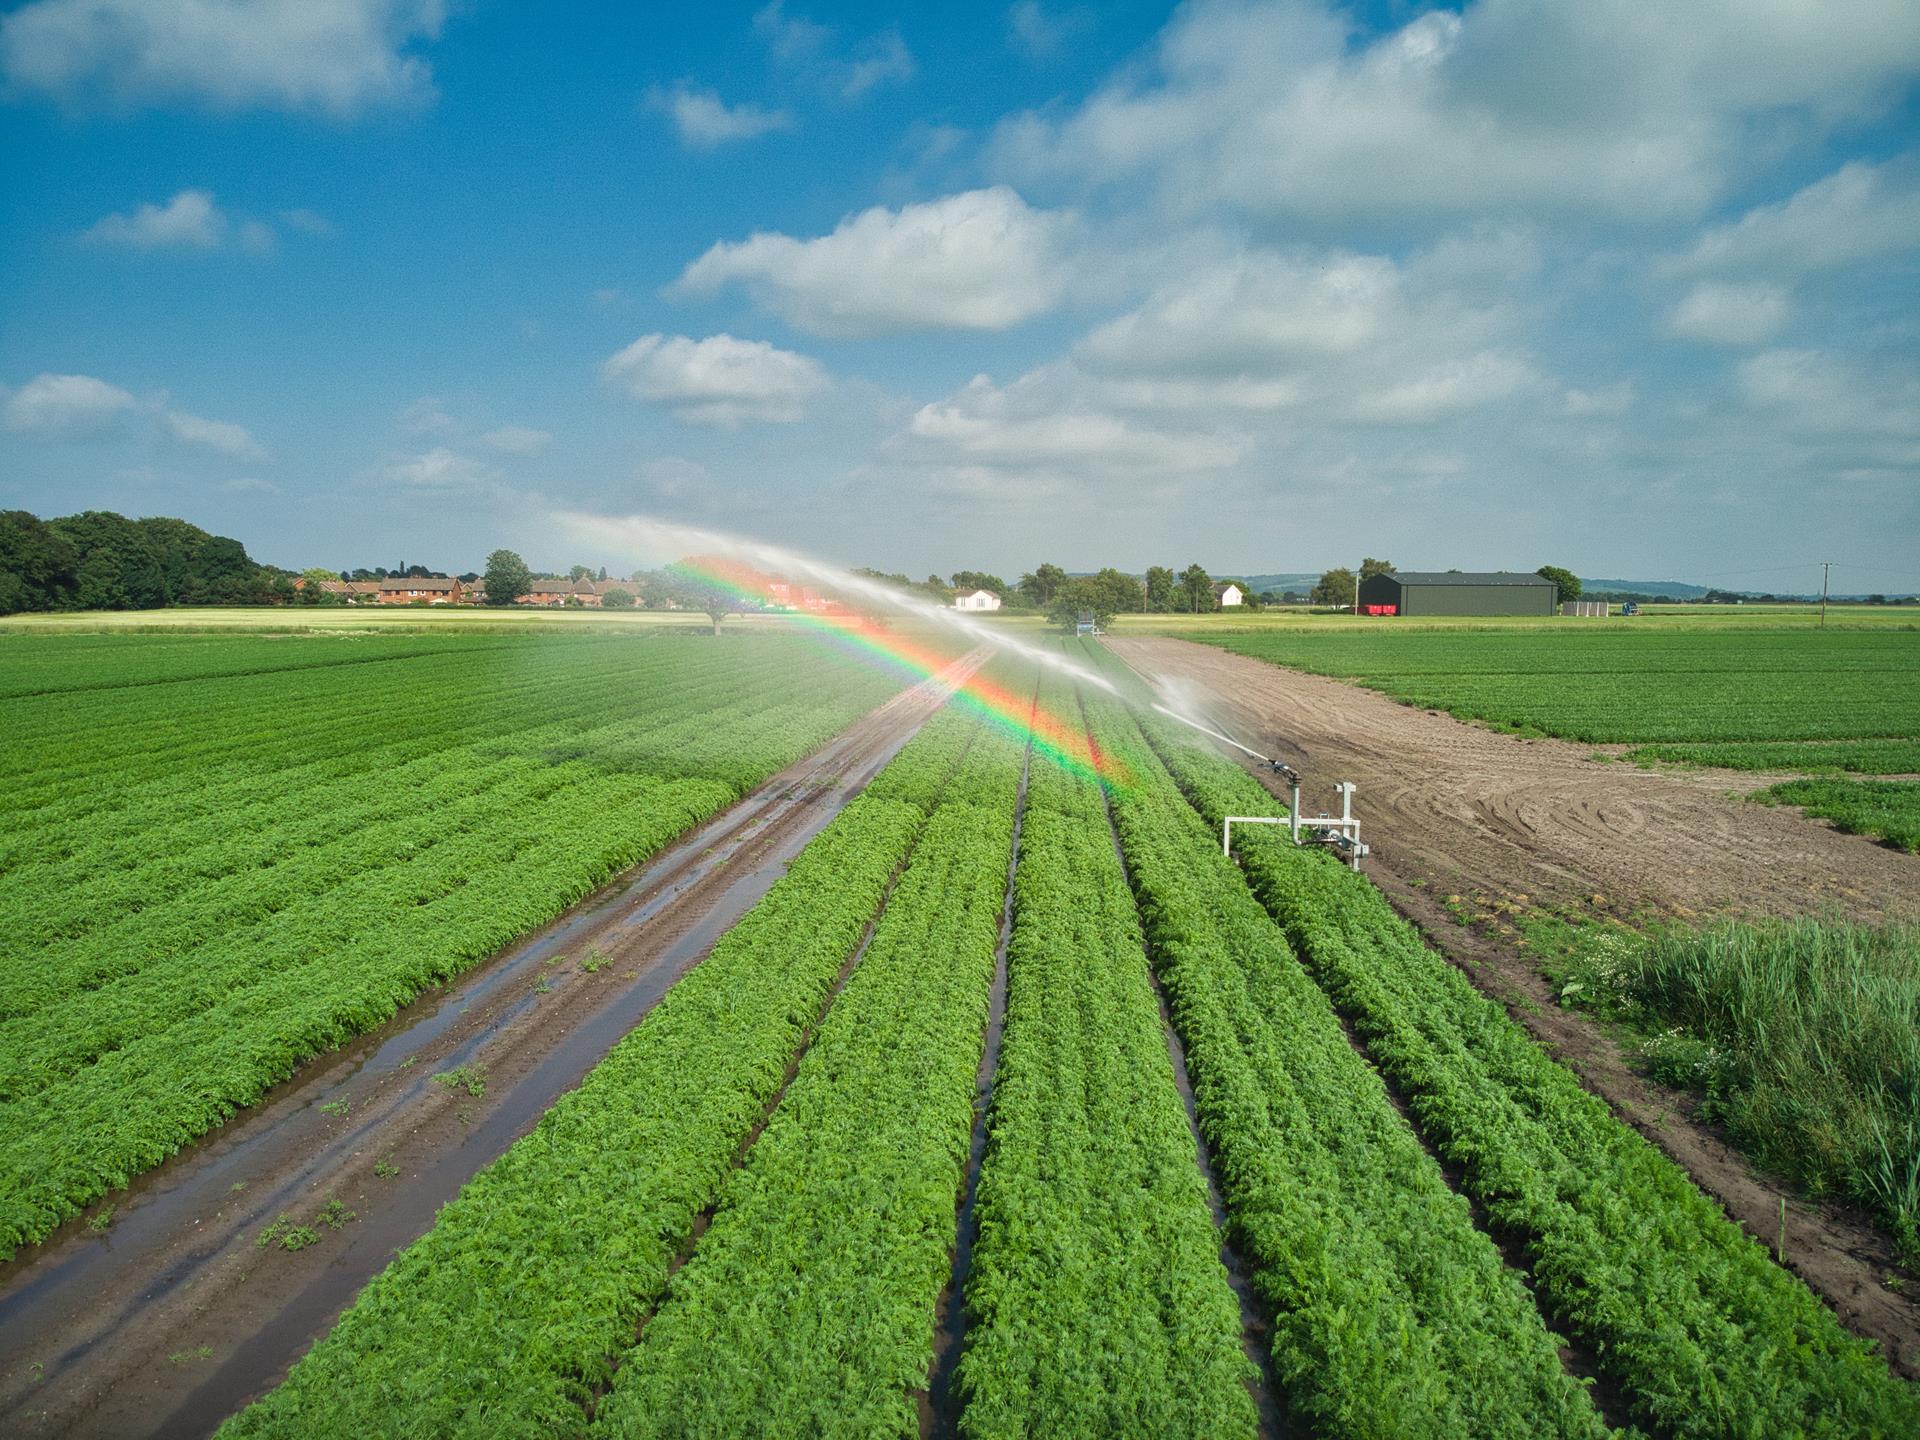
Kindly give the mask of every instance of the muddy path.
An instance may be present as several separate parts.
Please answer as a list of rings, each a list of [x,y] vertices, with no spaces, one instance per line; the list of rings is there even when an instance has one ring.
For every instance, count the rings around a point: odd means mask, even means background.
[[[1355,807],[1372,854],[1362,867],[1398,911],[1639,1132],[1687,1170],[1749,1233],[1774,1248],[1855,1333],[1879,1342],[1897,1372],[1920,1380],[1920,1295],[1911,1279],[1897,1292],[1884,1282],[1896,1269],[1886,1240],[1858,1213],[1802,1199],[1793,1189],[1759,1174],[1711,1128],[1694,1122],[1691,1100],[1637,1075],[1617,1042],[1583,1015],[1563,1009],[1531,957],[1495,934],[1459,925],[1441,897],[1480,894],[1588,904],[1598,895],[1621,913],[1792,915],[1829,907],[1865,920],[1920,916],[1920,861],[1791,811],[1749,804],[1741,796],[1774,778],[1718,773],[1650,772],[1592,760],[1593,747],[1550,740],[1523,740],[1400,704],[1378,693],[1178,640],[1127,638],[1106,643],[1143,674],[1177,676],[1217,726],[1303,773],[1303,809],[1318,810],[1336,778],[1358,784]],[[1278,776],[1224,748],[1283,800]]]
[[[55,1436],[201,1436],[277,1381],[392,1256],[428,1228],[441,1204],[538,1121],[784,873],[787,866],[987,657],[975,650],[935,678],[909,688],[667,849],[443,989],[421,998],[376,1031],[312,1064],[224,1127],[114,1195],[111,1224],[97,1233],[78,1220],[18,1256],[0,1275],[0,1433]],[[258,1240],[282,1215],[320,1237],[296,1252]]]

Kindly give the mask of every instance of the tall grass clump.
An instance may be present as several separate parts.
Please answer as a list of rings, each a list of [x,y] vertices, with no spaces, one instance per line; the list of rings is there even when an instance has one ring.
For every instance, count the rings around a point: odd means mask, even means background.
[[[1656,1077],[1703,1094],[1703,1117],[1722,1124],[1742,1151],[1819,1195],[1839,1195],[1869,1209],[1885,1224],[1903,1261],[1920,1264],[1920,926],[1865,927],[1842,921],[1807,919],[1759,924],[1727,922],[1702,930],[1665,929],[1638,943],[1616,936],[1589,953],[1586,979],[1654,1033],[1641,1050]]]

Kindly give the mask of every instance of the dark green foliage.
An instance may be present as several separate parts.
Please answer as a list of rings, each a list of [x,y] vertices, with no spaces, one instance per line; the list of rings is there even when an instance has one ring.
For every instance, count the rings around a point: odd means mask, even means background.
[[[1523,1239],[1536,1290],[1558,1323],[1590,1349],[1639,1422],[1657,1433],[1685,1436],[1804,1434],[1893,1436],[1920,1433],[1920,1391],[1893,1377],[1873,1347],[1848,1335],[1823,1305],[1701,1193],[1678,1167],[1621,1122],[1461,973],[1429,949],[1371,885],[1327,854],[1252,835],[1242,848],[1242,862],[1255,892],[1287,930],[1312,974],[1350,1020],[1372,1059],[1408,1099],[1428,1136],[1497,1226]],[[1252,777],[1148,721],[1180,776],[1205,773],[1238,806],[1272,805]],[[1211,822],[1222,812],[1197,788],[1193,799]]]
[[[1908,780],[1868,780],[1804,779],[1777,785],[1752,797],[1762,802],[1802,806],[1809,814],[1830,820],[1844,830],[1880,838],[1908,852],[1920,852],[1920,782]]]
[[[909,1435],[917,1432],[915,1393],[925,1388],[932,1359],[934,1307],[947,1280],[1012,838],[1020,746],[991,731],[978,738],[927,825],[862,958],[833,1005],[766,1129],[725,1188],[715,1217],[596,1412],[593,1432],[612,1436]]]
[[[502,548],[489,554],[484,574],[486,602],[489,606],[509,606],[533,587],[533,576],[527,564],[517,552]]]
[[[1251,1436],[1256,1416],[1248,1394],[1237,1301],[1229,1288],[1141,943],[1134,902],[1110,836],[1101,794],[1094,784],[1036,755],[1025,809],[1010,948],[1006,1021],[976,1211],[979,1227],[966,1294],[970,1318],[958,1379],[967,1403],[961,1429],[974,1437]],[[1072,707],[1071,691],[1063,683],[1042,698],[1047,708]]]
[[[25,511],[0,512],[0,613],[29,610],[98,609],[109,610],[158,608],[166,605],[255,604],[287,601],[293,594],[287,581],[251,561],[238,541],[209,534],[181,520],[163,517],[132,520],[112,512],[91,511],[42,523]]]
[[[428,1232],[371,1283],[341,1321],[272,1394],[228,1424],[222,1437],[416,1434],[443,1437],[581,1433],[593,1388],[606,1386],[642,1319],[664,1292],[669,1268],[702,1211],[713,1205],[742,1143],[785,1077],[787,1066],[926,819],[921,806],[869,794],[858,799],[815,839],[767,895],[532,1132],[465,1187]],[[933,802],[975,727],[943,716],[887,768]]]
[[[725,649],[657,637],[537,639],[465,636],[364,639],[13,638],[8,653],[32,658],[0,714],[11,745],[0,756],[0,1034],[0,1248],[30,1240],[230,1116],[308,1059],[378,1024],[427,986],[442,983],[638,860],[834,732],[889,691],[890,681],[783,637],[749,637]]]
[[[1378,1077],[1348,1043],[1334,1012],[1139,733],[1133,713],[1088,693],[1095,739],[1125,764],[1129,782],[1113,792],[1115,816],[1155,960],[1184,1043],[1203,1129],[1212,1150],[1235,1237],[1274,1316],[1273,1357],[1284,1403],[1293,1419],[1314,1434],[1421,1436],[1599,1435],[1603,1428],[1578,1384],[1568,1377],[1532,1300],[1396,1111]]]

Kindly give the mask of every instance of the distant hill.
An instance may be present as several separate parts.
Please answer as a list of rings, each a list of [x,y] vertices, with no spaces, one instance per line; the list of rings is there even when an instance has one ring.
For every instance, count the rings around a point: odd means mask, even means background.
[[[1689,600],[1698,599],[1708,594],[1708,587],[1680,582],[1591,578],[1581,577],[1584,591],[1652,595]]]
[[[1305,573],[1261,574],[1229,577],[1243,580],[1257,593],[1273,590],[1309,590],[1320,578],[1320,572]]]

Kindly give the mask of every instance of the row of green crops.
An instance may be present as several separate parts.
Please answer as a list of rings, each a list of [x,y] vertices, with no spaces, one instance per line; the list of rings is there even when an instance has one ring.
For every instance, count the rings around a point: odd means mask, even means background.
[[[0,701],[13,744],[0,759],[0,912],[8,916],[0,947],[0,1250],[39,1238],[86,1204],[225,1120],[314,1055],[346,1042],[638,861],[848,723],[899,683],[784,637],[686,637],[658,633],[639,638],[471,639],[419,654],[390,643],[364,662],[341,640],[337,662],[207,677],[201,656],[167,680],[150,656],[138,684],[46,693]],[[72,645],[76,637],[33,637],[37,646]]]
[[[1266,836],[1249,836],[1240,851],[1248,880],[1409,1106],[1428,1137],[1499,1230],[1522,1241],[1536,1291],[1556,1323],[1584,1344],[1638,1422],[1658,1433],[1685,1436],[1804,1434],[1895,1436],[1920,1433],[1920,1392],[1896,1379],[1870,1346],[1849,1336],[1811,1293],[1738,1228],[1674,1165],[1619,1120],[1463,975],[1430,950],[1369,883],[1323,852],[1300,850]],[[1143,724],[1199,811],[1216,826],[1224,813],[1275,814],[1280,809],[1250,776],[1147,719]]]
[[[1920,631],[1769,631],[1679,632],[1624,627],[1396,631],[1389,620],[1376,632],[1227,631],[1190,637],[1273,663],[1357,681],[1410,703],[1500,725],[1595,743],[1920,739]]]
[[[1802,806],[1808,814],[1830,820],[1847,831],[1873,835],[1911,853],[1920,853],[1920,781],[1889,780],[1802,779],[1773,786],[1752,797],[1763,803]]]
[[[1230,1289],[1143,951],[1134,902],[1114,848],[1099,790],[1093,782],[1037,757],[1032,766],[1020,840],[1004,1034],[993,1090],[988,1146],[977,1192],[978,1233],[966,1287],[968,1326],[959,1372],[964,1432],[974,1437],[1060,1437],[1090,1435],[1247,1436],[1256,1429],[1237,1300]],[[1072,707],[1071,688],[1055,683],[1042,690],[1046,708]]]
[[[1568,1376],[1533,1301],[1398,1113],[1379,1078],[1350,1045],[1332,1008],[1143,739],[1129,710],[1088,694],[1094,738],[1129,774],[1113,795],[1114,816],[1153,952],[1185,1050],[1201,1122],[1219,1174],[1234,1238],[1274,1316],[1273,1357],[1284,1404],[1296,1423],[1328,1435],[1483,1436],[1596,1435],[1604,1428],[1579,1385]]]
[[[916,1397],[929,1383],[936,1304],[948,1277],[1014,831],[1022,746],[996,729],[982,734],[926,827],[862,958],[832,1007],[771,1120],[725,1188],[714,1218],[595,1415],[595,1432],[624,1436],[869,1435],[917,1433]]]
[[[670,1268],[720,1189],[873,916],[979,727],[944,711],[810,844],[781,880],[539,1124],[441,1210],[432,1229],[400,1255],[271,1395],[226,1425],[222,1440],[259,1436],[419,1434],[443,1437],[576,1433],[667,1285]]]

